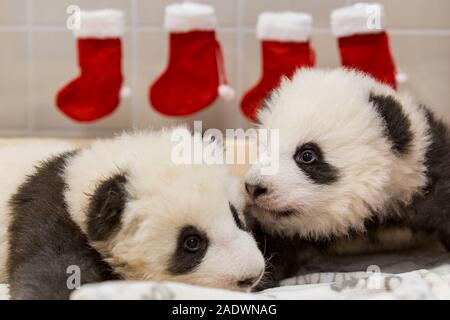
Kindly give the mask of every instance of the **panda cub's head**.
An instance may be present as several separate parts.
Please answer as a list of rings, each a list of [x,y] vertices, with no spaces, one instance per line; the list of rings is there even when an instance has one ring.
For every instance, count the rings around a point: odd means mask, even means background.
[[[231,179],[226,168],[218,165],[181,165],[173,163],[171,156],[175,143],[171,141],[171,131],[159,133],[142,133],[122,136],[110,141],[100,141],[81,151],[68,161],[65,172],[66,189],[65,197],[70,215],[85,233],[90,241],[117,273],[126,279],[179,281],[191,284],[240,290],[248,290],[258,282],[264,270],[264,260],[252,236],[239,216],[244,204],[235,193],[239,188],[230,189]]]
[[[406,96],[401,96],[391,89],[360,73],[341,69],[330,71],[301,69],[290,79],[284,79],[278,89],[274,91],[259,114],[261,128],[279,129],[279,171],[273,175],[262,175],[260,170],[262,165],[258,163],[252,166],[246,177],[246,186],[250,211],[267,230],[284,234],[316,238],[347,234],[351,231],[363,231],[367,221],[375,216],[382,217],[388,207],[410,202],[414,193],[426,184],[425,152],[430,142],[425,112]]]

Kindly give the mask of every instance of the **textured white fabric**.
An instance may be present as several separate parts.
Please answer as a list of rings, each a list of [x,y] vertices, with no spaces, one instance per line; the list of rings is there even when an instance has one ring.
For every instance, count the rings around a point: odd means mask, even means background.
[[[326,261],[318,261],[314,262],[318,269],[340,270],[343,272],[319,272],[292,278],[283,281],[282,286],[251,294],[218,289],[205,288],[176,283],[164,282],[117,281],[86,285],[72,294],[72,299],[225,299],[233,300],[238,299],[390,299],[450,299],[450,253],[443,251],[424,250],[399,253],[379,254],[333,258]],[[0,285],[0,299],[8,299],[8,290],[7,285]]]

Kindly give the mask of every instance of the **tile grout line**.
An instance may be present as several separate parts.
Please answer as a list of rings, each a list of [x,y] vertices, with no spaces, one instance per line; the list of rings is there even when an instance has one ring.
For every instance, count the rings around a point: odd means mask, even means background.
[[[243,83],[242,72],[241,72],[244,60],[243,47],[243,32],[240,32],[242,27],[243,17],[243,11],[242,13],[243,6],[241,0],[237,0],[237,25],[236,29],[238,30],[236,36],[237,40],[236,49],[237,61],[236,65],[237,79],[236,98],[235,96],[237,109],[235,115],[235,125],[240,127],[242,126],[240,114],[240,109],[239,100],[242,94],[242,87]]]
[[[137,22],[137,11],[138,5],[136,0],[131,0],[130,7],[131,5],[131,120],[133,129],[138,127],[138,101],[136,97],[136,93],[138,90],[138,61],[137,63],[138,56],[138,52],[137,29],[136,30]]]
[[[27,133],[30,137],[34,130],[34,101],[33,88],[34,80],[33,82],[34,72],[33,62],[34,58],[34,53],[32,33],[33,21],[32,22],[33,4],[33,0],[27,0],[27,31],[26,29],[27,36],[27,92],[27,112],[26,119],[27,123],[26,125],[27,129]]]

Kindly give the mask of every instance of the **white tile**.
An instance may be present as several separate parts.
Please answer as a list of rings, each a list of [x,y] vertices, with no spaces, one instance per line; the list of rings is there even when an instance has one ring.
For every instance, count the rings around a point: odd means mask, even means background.
[[[27,0],[0,0],[0,25],[25,25],[27,16]]]
[[[123,11],[125,16],[125,21],[128,26],[130,23],[130,0],[98,0],[94,1],[90,0],[41,0],[33,2],[33,23],[37,25],[54,25],[65,26],[65,23],[69,15],[66,11],[70,5],[78,5],[83,10],[112,9],[118,9]]]
[[[21,32],[11,33],[4,33],[0,32],[0,53],[1,51],[0,68],[0,129],[21,129],[25,130],[26,126],[27,96],[27,45],[26,34]]]
[[[450,28],[450,1],[446,0],[376,0],[375,2],[381,2],[384,6],[386,15],[387,27],[390,28],[408,28],[412,29],[433,28]],[[373,2],[375,1],[365,1],[368,2]]]
[[[316,54],[316,66],[319,68],[334,68],[340,66],[340,59],[337,41],[335,37],[330,33],[323,33],[317,34],[317,33],[312,35],[311,44]]]
[[[262,66],[261,44],[256,38],[255,33],[248,33],[243,36],[243,50],[242,54],[243,58],[243,68],[241,71],[242,82],[242,86],[239,90],[242,92],[241,99],[244,93],[257,84],[262,75],[261,64]]]
[[[401,86],[400,89],[408,90],[416,97],[419,102],[424,104],[433,110],[450,125],[450,108],[449,104],[450,96],[449,90],[450,78],[450,36],[416,36],[402,35],[400,36],[392,36],[391,40],[393,52],[396,63],[408,76],[409,80],[406,84]]]

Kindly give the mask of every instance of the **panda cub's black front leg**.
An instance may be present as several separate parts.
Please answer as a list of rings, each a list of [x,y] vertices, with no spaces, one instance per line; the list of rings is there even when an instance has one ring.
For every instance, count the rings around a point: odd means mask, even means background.
[[[86,283],[99,282],[107,280],[117,279],[108,265],[102,261],[95,251],[87,247],[79,247],[72,251],[60,252],[54,248],[48,247],[37,251],[33,256],[29,256],[26,260],[14,263],[10,272],[10,298],[16,300],[64,300],[69,299],[71,293],[80,285]]]
[[[412,206],[415,209],[410,214],[409,218],[411,219],[412,224],[415,229],[436,233],[439,239],[448,252],[450,249],[450,179],[443,176],[432,184],[424,195],[419,196],[414,199]]]

